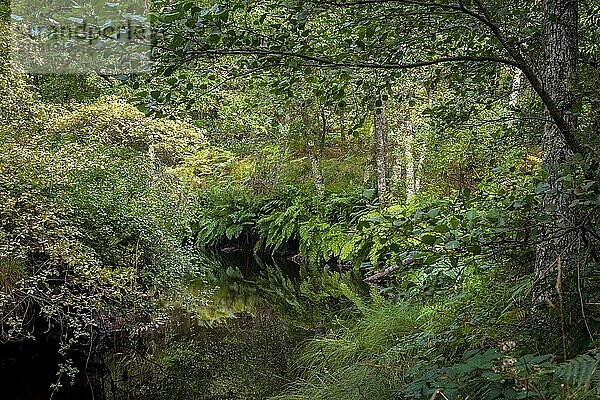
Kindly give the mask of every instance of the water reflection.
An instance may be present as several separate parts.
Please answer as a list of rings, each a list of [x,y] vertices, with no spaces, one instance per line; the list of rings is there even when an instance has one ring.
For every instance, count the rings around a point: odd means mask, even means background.
[[[203,261],[206,265],[207,274],[205,278],[191,283],[190,290],[197,294],[207,290],[212,291],[207,305],[197,309],[201,320],[210,325],[227,320],[241,313],[253,313],[257,308],[268,307],[274,310],[278,316],[294,326],[309,329],[322,325],[331,315],[343,311],[349,302],[347,294],[367,293],[368,287],[363,284],[359,270],[333,271],[329,266],[299,265],[288,259],[277,259],[266,256],[262,258],[255,255],[240,253],[230,254],[206,254]]]
[[[112,338],[113,343],[101,354],[93,354],[99,362],[101,374],[92,377],[91,381],[81,378],[54,398],[58,400],[83,399],[145,400],[260,399],[276,394],[294,379],[294,371],[290,366],[296,349],[304,340],[327,328],[348,305],[348,293],[359,293],[366,290],[357,271],[333,271],[327,266],[300,266],[287,259],[276,259],[239,252],[227,254],[204,254],[200,259],[206,275],[190,282],[180,304],[172,308],[169,324],[155,330],[142,333],[125,332]],[[7,354],[0,364],[0,389],[5,389],[0,397],[21,400],[49,399],[49,387],[55,377],[55,353],[43,347],[30,346],[26,351],[15,349],[14,357]],[[207,303],[190,310],[183,298],[206,298]]]
[[[201,323],[211,326],[224,322],[242,313],[252,314],[258,309],[265,306],[264,302],[270,286],[290,287],[296,285],[300,277],[300,266],[286,259],[261,258],[257,255],[240,252],[230,253],[204,254],[201,258],[205,268],[206,276],[190,282],[189,289],[193,296],[205,296],[209,292],[207,304],[196,308]]]

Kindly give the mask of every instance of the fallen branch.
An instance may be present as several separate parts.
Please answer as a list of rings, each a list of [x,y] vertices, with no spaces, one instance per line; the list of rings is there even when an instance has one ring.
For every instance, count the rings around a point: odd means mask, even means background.
[[[401,265],[395,264],[392,265],[380,272],[365,278],[363,282],[370,284],[374,284],[381,279],[386,277],[397,270],[405,266],[411,265],[415,261],[411,258],[408,258],[403,261]]]

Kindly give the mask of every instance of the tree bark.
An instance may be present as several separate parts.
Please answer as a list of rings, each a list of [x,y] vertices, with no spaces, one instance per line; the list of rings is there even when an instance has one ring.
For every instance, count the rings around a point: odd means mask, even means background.
[[[375,157],[377,193],[380,200],[382,202],[387,191],[387,168],[388,164],[387,157],[387,134],[385,112],[383,106],[381,110],[376,110],[374,118]]]
[[[427,149],[427,143],[425,142],[424,141],[421,147],[421,152],[419,156],[419,160],[417,166],[415,177],[415,183],[414,190],[415,188],[415,193],[418,193],[421,187],[422,178],[423,174],[425,158],[426,153]]]
[[[522,83],[523,73],[520,69],[516,69],[514,76],[510,94],[509,99],[509,113],[513,113],[517,105],[519,100],[522,87]],[[514,125],[515,119],[511,116],[507,121],[507,125],[510,129]]]
[[[535,264],[533,274],[533,295],[534,315],[540,316],[543,302],[558,309],[556,303],[559,288],[553,289],[555,283],[564,280],[558,276],[559,264],[563,274],[568,275],[573,268],[574,243],[577,238],[576,233],[568,233],[567,228],[574,225],[575,216],[569,206],[569,199],[561,193],[562,187],[560,180],[560,165],[570,160],[573,155],[573,151],[555,120],[551,118],[548,110],[548,119],[544,132],[542,161],[549,171],[547,182],[549,189],[543,200],[543,211],[552,227],[543,224],[540,230],[541,238],[545,240],[537,247]],[[561,113],[571,132],[576,131],[577,119],[570,113],[576,101],[575,89],[577,84],[578,28],[578,0],[546,0],[544,9],[545,23],[545,56],[544,83],[545,89]]]
[[[408,118],[404,121],[405,139],[405,171],[406,193],[407,200],[409,200],[414,196],[415,192],[415,171],[413,151],[414,132],[413,127],[412,121]]]
[[[521,70],[517,69],[514,76],[509,100],[509,108],[514,109],[517,105],[520,97],[520,93],[522,86],[522,80],[523,74]]]
[[[311,171],[316,193],[319,195],[324,195],[325,188],[318,157],[315,149],[314,136],[311,122],[307,111],[303,107],[301,113],[304,126],[304,131],[306,150],[310,165]]]

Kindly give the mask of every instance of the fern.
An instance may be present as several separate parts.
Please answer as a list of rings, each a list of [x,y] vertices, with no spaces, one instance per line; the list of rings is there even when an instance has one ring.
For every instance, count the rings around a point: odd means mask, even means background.
[[[555,377],[562,380],[567,385],[572,388],[581,387],[587,389],[593,385],[596,386],[600,381],[600,373],[597,371],[600,364],[600,354],[595,352],[594,353],[584,354],[578,356],[561,365],[555,372]],[[600,394],[600,387],[596,387],[596,393]]]

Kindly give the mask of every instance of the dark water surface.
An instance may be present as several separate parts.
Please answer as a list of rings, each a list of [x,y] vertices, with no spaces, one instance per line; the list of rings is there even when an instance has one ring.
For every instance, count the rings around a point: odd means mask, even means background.
[[[278,393],[293,379],[292,360],[297,347],[326,324],[325,309],[338,307],[322,294],[329,280],[340,276],[323,278],[318,270],[302,271],[299,266],[288,260],[261,259],[250,254],[235,253],[207,256],[204,261],[209,271],[205,278],[190,282],[187,295],[210,297],[207,305],[198,308],[195,318],[183,311],[175,319],[179,321],[167,334],[150,336],[124,350],[120,349],[95,357],[103,360],[101,367],[79,376],[73,386],[65,387],[52,396],[55,400],[87,399],[169,400],[232,399],[261,399]],[[57,350],[56,340],[49,338],[18,344],[0,345],[0,400],[45,400],[50,398],[50,385],[56,380]]]
[[[57,365],[60,361],[57,355],[58,347],[54,339],[50,337],[42,337],[35,341],[28,341],[21,343],[0,345],[0,400],[46,400],[50,398],[61,400],[91,399],[95,398],[85,376],[79,376],[73,386],[67,386],[52,396],[53,391],[50,386],[57,381]]]

